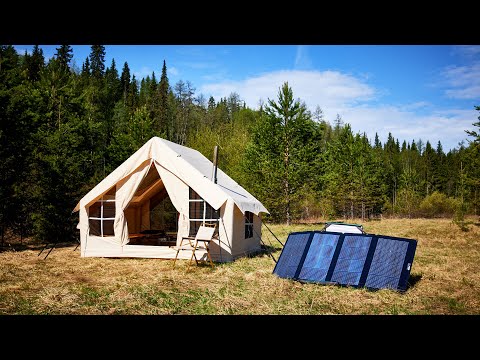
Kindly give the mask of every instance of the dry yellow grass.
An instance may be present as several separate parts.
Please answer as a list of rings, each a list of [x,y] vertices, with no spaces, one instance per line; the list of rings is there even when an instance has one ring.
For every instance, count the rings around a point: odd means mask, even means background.
[[[23,251],[6,250],[0,253],[0,314],[292,314],[296,315],[311,314],[480,314],[480,225],[477,220],[470,222],[468,233],[462,231],[449,219],[390,219],[362,223],[366,232],[417,239],[418,243],[410,278],[412,286],[404,293],[387,290],[371,291],[346,287],[306,284],[279,278],[271,273],[276,263],[266,254],[239,259],[232,263],[219,264],[213,269],[207,266],[191,267],[187,273],[187,261],[179,261],[173,270],[173,260],[141,259],[81,258],[78,249],[74,252],[75,244],[57,248],[44,260],[45,252],[38,256],[41,247],[31,244]],[[322,225],[270,225],[272,230],[283,243],[291,231],[320,230]],[[273,255],[278,259],[282,247],[264,227],[263,234],[265,244],[273,246]]]

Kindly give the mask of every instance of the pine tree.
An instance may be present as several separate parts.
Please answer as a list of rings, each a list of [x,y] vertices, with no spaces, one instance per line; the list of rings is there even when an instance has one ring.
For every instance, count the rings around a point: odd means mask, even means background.
[[[105,70],[105,47],[102,45],[92,45],[90,55],[89,54],[90,59],[90,63],[91,75],[96,79],[100,79],[104,76]]]
[[[376,131],[375,135],[374,144],[374,148],[377,149],[381,149],[382,147],[381,140],[380,142],[378,134]]]
[[[69,69],[70,62],[73,57],[73,50],[71,46],[69,45],[62,45],[58,48],[56,48],[57,51],[55,55],[60,65],[60,67],[66,70]]]
[[[139,97],[138,88],[138,84],[135,75],[134,76],[133,74],[132,79],[130,86],[130,90],[128,95],[128,100],[127,104],[132,110],[133,111],[135,110],[138,104],[138,95]]]
[[[25,157],[25,150],[30,150],[27,146],[29,143],[26,130],[28,123],[32,121],[25,116],[27,112],[26,108],[25,99],[26,91],[19,91],[21,86],[20,58],[13,46],[0,45],[0,228],[1,245],[4,246],[4,236],[7,228],[12,226],[15,221],[17,210],[20,207],[16,197],[15,185],[20,181],[24,174],[22,170],[29,165],[24,163]]]
[[[210,96],[209,100],[208,101],[208,110],[210,110],[210,111],[214,109],[215,109],[216,105],[215,100],[213,97],[214,96]]]
[[[243,169],[250,175],[246,182],[253,193],[266,203],[274,219],[285,221],[290,224],[293,219],[299,216],[299,204],[301,197],[314,182],[315,172],[310,171],[310,164],[317,162],[315,158],[319,155],[320,132],[315,122],[307,116],[307,109],[298,101],[294,101],[293,92],[288,83],[284,83],[278,92],[278,97],[277,101],[269,99],[264,112],[253,129],[252,140],[247,146]],[[275,194],[282,196],[271,196]]]
[[[127,97],[130,92],[130,87],[131,79],[130,70],[127,62],[125,62],[123,67],[121,76],[120,81],[122,92],[124,104],[127,104]]]
[[[167,69],[165,60],[164,59],[160,81],[158,85],[159,105],[159,117],[158,124],[155,124],[155,127],[158,132],[170,133],[169,128],[170,121],[169,116],[170,111],[169,108],[170,107],[169,94],[170,89],[169,82],[167,75]]]
[[[44,241],[67,241],[74,238],[78,217],[71,214],[71,210],[84,192],[88,182],[88,178],[92,173],[85,169],[85,161],[94,149],[89,141],[89,135],[94,136],[93,132],[94,128],[90,127],[83,117],[87,103],[83,101],[75,74],[69,71],[65,71],[65,63],[55,58],[50,60],[42,74],[37,91],[39,97],[32,110],[41,114],[35,123],[37,127],[32,136],[35,146],[36,154],[30,166],[30,176],[31,181],[28,191],[30,195],[30,200],[36,205],[31,208],[31,217],[36,237]]]
[[[466,133],[470,136],[474,137],[473,143],[480,147],[480,132],[479,132],[472,130],[465,130]],[[473,123],[473,126],[478,127],[480,130],[480,115],[478,118],[479,121]],[[475,106],[475,110],[480,111],[480,106]]]
[[[90,72],[90,66],[89,57],[87,56],[85,60],[82,64],[82,69],[80,73],[80,85],[82,89],[84,89],[89,85],[91,73]]]
[[[324,116],[323,111],[319,105],[317,105],[313,114],[313,119],[318,122],[320,123],[321,122],[324,120]]]
[[[115,104],[121,100],[121,87],[118,73],[114,59],[112,59],[111,66],[105,70],[104,85],[102,95],[103,101],[102,105],[105,122],[104,125],[104,138],[103,142],[106,148],[108,147],[113,135],[113,126],[114,128],[113,120]],[[108,162],[109,152],[105,150],[106,162]]]
[[[120,100],[121,100],[122,94],[121,84],[118,71],[116,67],[115,59],[112,59],[111,66],[106,70],[105,75],[105,88],[106,94],[109,99],[109,103],[113,105],[115,103]]]
[[[175,86],[175,93],[178,112],[176,117],[174,141],[179,144],[184,145],[187,140],[187,134],[189,127],[189,123],[191,119],[190,115],[191,115],[193,108],[193,104],[195,89],[190,81],[185,81],[179,80]]]
[[[40,73],[45,65],[45,61],[42,48],[41,50],[38,45],[34,45],[34,47],[32,51],[32,55],[28,59],[27,64],[27,74],[29,80],[33,82],[34,81],[38,81],[40,77]]]
[[[334,137],[337,137],[340,133],[341,130],[343,126],[343,121],[340,115],[337,113],[336,117],[334,121],[333,133]]]

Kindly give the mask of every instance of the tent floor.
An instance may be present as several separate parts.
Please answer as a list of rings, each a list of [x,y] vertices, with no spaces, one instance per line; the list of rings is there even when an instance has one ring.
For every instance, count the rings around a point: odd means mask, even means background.
[[[134,245],[167,246],[176,246],[176,237],[163,235],[143,234],[129,234],[129,245]]]

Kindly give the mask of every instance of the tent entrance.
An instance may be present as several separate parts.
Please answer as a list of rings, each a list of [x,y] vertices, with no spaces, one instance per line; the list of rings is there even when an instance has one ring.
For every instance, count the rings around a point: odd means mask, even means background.
[[[176,244],[178,220],[178,214],[169,197],[162,180],[153,163],[146,176],[140,184],[136,192],[128,206],[124,211],[127,223],[129,234],[129,240],[128,245],[140,245],[171,246]]]

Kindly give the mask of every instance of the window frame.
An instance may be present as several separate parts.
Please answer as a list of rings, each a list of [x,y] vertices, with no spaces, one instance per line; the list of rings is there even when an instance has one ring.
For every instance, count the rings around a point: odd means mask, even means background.
[[[88,216],[88,220],[96,220],[100,221],[100,235],[93,235],[95,236],[106,237],[110,237],[115,236],[115,234],[109,235],[104,235],[104,222],[105,220],[110,221],[114,221],[116,217],[109,217],[107,218],[103,217],[104,211],[104,203],[110,202],[114,202],[115,204],[116,199],[114,198],[106,199],[105,200],[103,195],[102,197],[90,205],[89,210],[89,214],[90,212],[90,207],[96,203],[100,203],[100,217],[90,216]],[[90,234],[90,224],[89,226],[89,236]],[[114,206],[115,212],[116,214],[116,209]]]
[[[221,210],[216,210],[205,200],[193,189],[189,186],[189,223],[196,222],[196,223],[201,222],[204,226],[206,222],[211,223],[217,223],[214,235],[218,235],[219,227],[219,212]],[[190,218],[190,210],[191,212],[190,204],[195,202],[203,203],[203,207],[202,218]],[[211,207],[211,214],[217,214],[218,216],[217,218],[206,218],[207,206]],[[192,233],[192,227],[190,225],[189,236],[195,236],[195,233]],[[199,198],[192,198],[192,193],[196,195]],[[197,229],[197,226],[193,227]]]
[[[245,211],[245,215],[244,217],[245,221],[244,223],[245,227],[245,231],[244,233],[245,239],[250,239],[254,237],[254,228],[253,230],[254,224],[254,216],[253,218],[254,213],[253,212]],[[250,234],[252,235],[248,237],[246,236]],[[250,222],[250,218],[251,216],[251,220]]]

